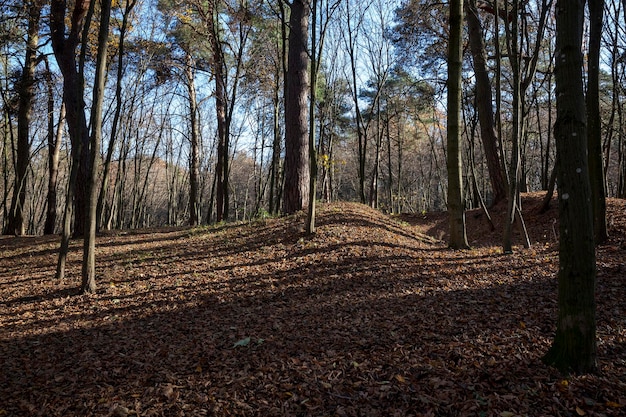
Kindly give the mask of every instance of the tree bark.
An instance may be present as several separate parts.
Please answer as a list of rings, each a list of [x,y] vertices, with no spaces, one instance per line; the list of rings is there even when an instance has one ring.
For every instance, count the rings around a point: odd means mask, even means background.
[[[312,0],[311,51],[310,91],[309,110],[309,132],[308,141],[309,163],[310,170],[309,174],[308,205],[306,228],[306,233],[309,235],[314,234],[316,230],[315,224],[316,210],[316,197],[318,168],[317,161],[317,153],[315,145],[315,114],[317,79],[319,67],[319,61],[321,57],[317,54],[317,4],[318,0]],[[321,55],[321,48],[320,46],[319,55]]]
[[[594,233],[596,243],[603,243],[608,237],[606,215],[605,181],[602,156],[602,141],[599,94],[599,67],[603,20],[604,0],[588,0],[590,27],[589,41],[587,89],[586,102],[587,110],[588,140],[589,173],[591,184],[591,197],[594,222]]]
[[[228,191],[229,151],[229,131],[227,105],[227,95],[224,57],[219,35],[219,30],[216,20],[216,1],[212,0],[208,4],[206,12],[202,11],[209,33],[212,50],[212,69],[215,80],[215,100],[217,124],[217,154],[215,187],[216,189],[216,221],[219,222],[228,219],[229,201]]]
[[[453,249],[461,249],[469,247],[466,234],[463,191],[462,182],[461,141],[461,130],[460,126],[461,114],[461,99],[462,89],[461,82],[462,60],[462,33],[463,11],[463,0],[450,0],[450,17],[449,21],[450,29],[448,57],[447,130],[447,159],[448,181],[448,191],[447,195],[450,233],[449,238],[449,246]]]
[[[66,37],[66,2],[62,0],[52,0],[50,8],[50,21],[52,45],[55,57],[63,76],[63,97],[66,108],[66,118],[71,144],[72,159],[76,164],[77,174],[81,181],[76,181],[74,185],[77,189],[72,191],[71,195],[76,197],[76,201],[68,201],[69,204],[75,203],[75,235],[82,235],[86,208],[85,204],[86,196],[84,187],[88,174],[86,170],[88,162],[85,158],[85,154],[88,155],[89,139],[89,134],[85,115],[84,86],[82,75],[77,68],[76,51],[84,25],[85,18],[90,4],[86,1],[76,2],[72,11],[69,32]]]
[[[589,177],[586,139],[587,133],[582,71],[583,66],[582,47],[584,12],[584,0],[558,0],[556,18],[557,26],[555,75],[556,81],[557,117],[554,128],[557,148],[560,233],[558,287],[558,317],[556,334],[551,347],[543,360],[563,372],[587,373],[597,371],[595,286],[596,282],[596,265],[591,198],[591,187]]]
[[[190,226],[196,226],[200,223],[199,194],[199,130],[197,117],[198,113],[194,77],[195,77],[193,69],[194,65],[192,55],[187,51],[186,56],[185,74],[187,79],[186,82],[188,93],[189,113],[191,152],[189,163],[190,186],[189,201],[189,212],[190,210],[189,223]]]
[[[486,62],[486,56],[483,31],[475,0],[470,0],[467,4],[467,20],[469,35],[469,44],[474,66],[477,106],[482,142],[493,193],[492,204],[496,204],[506,198],[507,188],[504,172],[500,160],[500,152],[498,148],[498,139],[495,128],[492,93]]]
[[[25,235],[24,207],[25,206],[28,168],[30,164],[30,126],[35,88],[35,70],[37,62],[37,51],[39,40],[40,17],[42,6],[39,0],[28,1],[28,21],[27,38],[24,65],[19,83],[18,96],[17,133],[17,155],[15,167],[15,178],[14,187],[8,219],[4,234]]]
[[[511,27],[507,32],[507,45],[510,45],[508,52],[511,64],[512,76],[512,102],[513,106],[512,113],[511,163],[509,169],[509,186],[507,196],[507,216],[505,220],[505,224],[503,236],[503,253],[512,253],[512,230],[516,213],[518,209],[517,205],[519,196],[519,183],[521,174],[520,153],[520,140],[523,135],[523,110],[522,101],[521,78],[520,53],[518,39],[519,41],[519,23],[517,11],[519,8],[519,0],[513,0],[513,9]]]
[[[90,173],[87,184],[88,208],[85,219],[82,273],[82,283],[81,292],[86,293],[94,293],[96,289],[95,260],[95,246],[97,215],[97,204],[98,192],[97,181],[99,164],[102,123],[102,111],[105,85],[110,15],[111,11],[111,0],[102,0],[101,5],[100,28],[99,28],[95,78],[93,92],[93,103],[91,111],[91,122],[92,128],[90,144]]]
[[[54,93],[52,83],[52,76],[50,71],[47,67],[46,74],[46,81],[48,85],[49,102],[48,105],[49,119],[48,132],[48,182],[47,203],[46,218],[44,228],[44,234],[54,234],[56,225],[57,215],[57,198],[58,176],[60,149],[65,119],[65,105],[61,104],[61,109],[59,115],[59,120],[55,133],[54,120],[54,109],[55,105],[54,98]]]
[[[285,104],[285,174],[283,212],[288,215],[308,207],[308,193],[310,172],[309,165],[308,132],[308,108],[307,104],[309,56],[307,52],[308,28],[310,5],[310,0],[294,0],[291,7],[288,61],[287,84]]]

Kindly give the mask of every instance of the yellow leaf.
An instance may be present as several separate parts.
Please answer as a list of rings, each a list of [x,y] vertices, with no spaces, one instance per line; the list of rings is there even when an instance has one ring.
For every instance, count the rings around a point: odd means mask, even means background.
[[[580,416],[585,416],[587,413],[585,411],[578,407],[576,407],[576,413]]]
[[[520,321],[520,328],[522,329],[526,329],[526,324],[522,321]]]
[[[401,375],[397,374],[396,376],[395,374],[395,379],[399,382],[405,384],[403,383],[407,383],[406,382],[405,378]]]
[[[568,385],[568,381],[566,380],[562,380],[560,383],[562,386],[567,387]]]
[[[202,372],[202,368],[201,365],[198,365],[195,370],[199,373]]]
[[[607,401],[606,404],[606,406],[616,408],[621,408],[622,406],[621,404],[611,401]]]
[[[504,411],[500,413],[500,417],[513,417],[515,414],[512,412],[508,411]]]

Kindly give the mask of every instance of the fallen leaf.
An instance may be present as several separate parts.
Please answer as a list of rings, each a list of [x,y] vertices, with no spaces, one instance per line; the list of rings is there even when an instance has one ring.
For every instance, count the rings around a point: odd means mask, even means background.
[[[239,347],[245,347],[249,345],[251,340],[251,338],[250,337],[246,337],[246,338],[240,340],[235,343],[234,344],[233,346],[234,348]]]

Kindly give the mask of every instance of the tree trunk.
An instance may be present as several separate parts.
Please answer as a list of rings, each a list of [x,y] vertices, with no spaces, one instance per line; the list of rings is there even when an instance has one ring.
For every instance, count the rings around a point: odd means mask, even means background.
[[[599,94],[599,66],[602,35],[604,0],[588,0],[590,26],[588,64],[588,80],[586,100],[588,133],[589,174],[591,183],[592,203],[594,222],[594,233],[596,243],[602,243],[607,239],[608,235],[607,231],[606,212],[605,183],[602,156],[602,139]]]
[[[58,175],[60,151],[65,119],[65,104],[61,105],[58,125],[55,133],[54,124],[54,93],[52,83],[51,74],[48,69],[46,75],[46,80],[48,84],[49,103],[48,150],[48,169],[49,175],[48,180],[47,207],[46,218],[44,228],[44,234],[54,234],[56,225],[57,213],[57,197]]]
[[[310,170],[309,174],[308,207],[306,227],[306,233],[310,235],[315,233],[316,229],[315,225],[316,209],[317,174],[318,174],[317,153],[315,143],[315,113],[317,81],[319,66],[319,61],[321,57],[317,54],[317,4],[318,0],[312,0],[311,51],[311,57],[309,115],[309,134],[308,141],[309,163]],[[321,56],[321,47],[319,53]]]
[[[519,2],[518,0],[513,0],[513,9],[511,25],[511,30],[507,31],[508,45],[510,45],[509,52],[509,59],[511,63],[513,104],[512,115],[511,161],[509,169],[509,185],[507,197],[508,205],[503,237],[503,253],[512,253],[512,230],[517,210],[517,204],[519,196],[519,184],[521,168],[520,163],[520,140],[522,136],[522,129],[523,125],[521,81],[520,53],[518,44],[519,28],[518,14],[517,13]]]
[[[96,64],[96,69],[93,92],[93,103],[91,111],[91,122],[92,128],[90,148],[90,173],[87,184],[88,208],[85,219],[82,274],[82,283],[81,292],[86,293],[94,293],[96,289],[95,262],[95,242],[96,234],[98,189],[97,184],[102,124],[102,111],[105,85],[110,15],[111,13],[111,0],[102,0]]]
[[[366,128],[364,126],[363,120],[359,103],[359,93],[357,84],[358,80],[357,68],[358,62],[356,47],[356,39],[361,22],[357,23],[357,28],[352,28],[351,14],[350,7],[350,1],[346,2],[347,17],[346,21],[347,27],[347,44],[351,70],[351,81],[352,97],[356,115],[355,116],[357,139],[358,137],[358,170],[359,190],[358,188],[360,202],[366,204],[365,187],[366,176],[365,172],[366,164],[367,142]]]
[[[285,103],[285,174],[283,212],[289,214],[305,209],[308,205],[308,194],[310,170],[309,165],[308,130],[308,109],[307,105],[309,56],[307,52],[308,26],[310,7],[310,0],[294,0],[291,6],[289,41],[288,70],[286,80],[287,87]]]
[[[69,32],[67,36],[65,35],[66,29],[65,21],[66,13],[66,2],[62,0],[51,1],[50,16],[51,35],[53,51],[60,69],[63,75],[63,96],[66,107],[66,118],[71,144],[72,159],[76,164],[77,174],[81,181],[75,181],[74,186],[78,188],[72,191],[70,195],[75,196],[74,222],[76,235],[82,235],[85,213],[85,202],[84,187],[87,177],[85,156],[90,154],[82,149],[89,145],[89,135],[85,113],[85,103],[83,97],[84,89],[82,75],[77,68],[76,51],[84,25],[85,17],[88,11],[89,2],[77,2],[72,11]]]
[[[216,188],[216,221],[219,222],[228,219],[228,164],[229,160],[228,155],[228,136],[227,111],[227,98],[226,83],[224,71],[224,61],[222,47],[219,36],[219,31],[216,20],[215,2],[212,2],[205,17],[211,39],[212,51],[212,68],[215,79],[215,100],[218,136],[217,141]]]
[[[475,0],[470,0],[467,4],[467,21],[469,33],[469,45],[473,60],[475,77],[477,106],[482,142],[493,191],[492,205],[506,198],[506,182],[503,169],[500,162],[500,153],[498,149],[498,139],[496,134],[493,110],[492,92],[486,62],[486,56],[483,31]]]
[[[15,178],[14,187],[8,219],[4,234],[10,234],[21,235],[25,234],[24,213],[26,194],[28,168],[30,164],[30,126],[35,88],[35,70],[37,62],[37,51],[39,39],[40,18],[42,6],[38,0],[28,2],[28,20],[27,39],[24,66],[19,83],[18,91],[17,138],[17,155],[15,167]]]
[[[269,213],[274,214],[279,213],[279,206],[277,203],[279,192],[278,185],[281,145],[281,140],[279,122],[279,108],[278,85],[278,77],[277,77],[273,101],[273,130],[272,153],[272,157],[270,171],[269,194],[269,202],[268,200]]]
[[[584,0],[559,0],[556,9],[557,30],[555,75],[556,79],[557,117],[554,128],[557,148],[560,233],[559,250],[558,297],[558,317],[556,334],[551,347],[544,358],[545,362],[556,367],[562,372],[589,373],[597,370],[595,286],[596,280],[596,265],[591,198],[591,187],[589,177],[586,139],[587,135],[582,73],[583,64],[582,47],[584,12]]]
[[[200,223],[199,206],[199,131],[197,116],[198,114],[194,77],[195,77],[193,69],[194,67],[193,59],[190,53],[186,52],[186,59],[185,74],[187,79],[186,82],[188,93],[190,132],[190,147],[191,152],[189,162],[190,187],[189,200],[189,209],[190,213],[189,222],[189,226],[196,226]]]
[[[462,181],[461,142],[461,129],[460,125],[461,115],[461,99],[462,89],[461,82],[462,60],[462,46],[463,0],[450,0],[450,33],[448,51],[448,64],[447,125],[447,158],[448,180],[448,193],[447,197],[448,205],[450,234],[449,235],[449,246],[453,249],[461,249],[469,247],[466,234],[463,191]]]

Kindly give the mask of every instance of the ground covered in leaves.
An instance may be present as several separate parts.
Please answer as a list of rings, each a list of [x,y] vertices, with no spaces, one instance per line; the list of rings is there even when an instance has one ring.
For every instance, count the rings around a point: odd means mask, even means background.
[[[386,216],[360,205],[343,203],[321,206],[317,233],[312,239],[304,236],[302,216],[192,229],[175,229],[106,234],[98,238],[97,269],[99,290],[94,296],[75,295],[80,283],[80,241],[73,242],[68,275],[62,282],[54,279],[58,237],[0,238],[0,416],[502,416],[626,416],[626,202],[609,201],[610,241],[598,248],[598,375],[564,377],[541,362],[556,328],[556,272],[558,267],[556,209],[538,215],[539,194],[524,198],[524,213],[533,247],[523,248],[518,234],[513,255],[503,255],[500,246],[502,207],[491,211],[497,228],[492,232],[481,210],[467,213],[470,250],[450,251],[445,246],[445,215]]]

